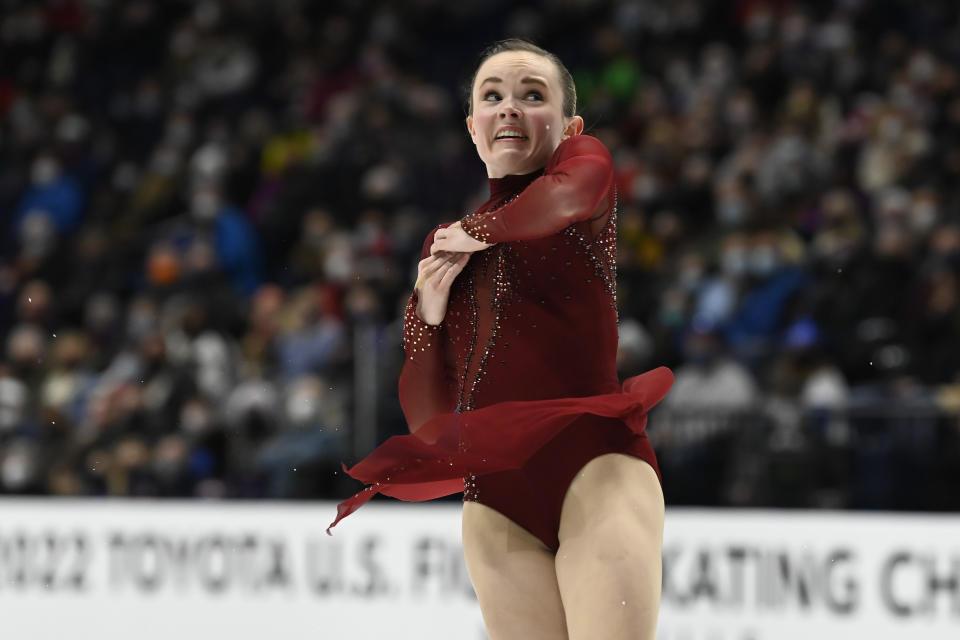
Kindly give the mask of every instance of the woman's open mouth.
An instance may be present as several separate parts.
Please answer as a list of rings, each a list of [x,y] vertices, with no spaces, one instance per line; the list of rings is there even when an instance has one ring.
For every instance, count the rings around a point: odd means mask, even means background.
[[[510,127],[499,130],[497,133],[494,140],[495,142],[502,141],[513,142],[524,141],[528,139],[520,129]]]

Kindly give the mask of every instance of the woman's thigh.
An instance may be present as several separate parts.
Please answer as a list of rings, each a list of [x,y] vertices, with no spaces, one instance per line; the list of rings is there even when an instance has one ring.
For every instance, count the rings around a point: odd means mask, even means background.
[[[462,529],[463,545],[468,572],[477,595],[490,640],[567,640],[564,612],[559,591],[553,554],[540,540],[506,517],[491,508],[477,502],[464,502]]]
[[[664,514],[663,494],[656,474],[650,465],[640,459],[621,454],[607,454],[593,459],[574,478],[564,499],[559,535],[560,545],[556,558],[556,569],[570,640],[581,640],[600,637],[611,640],[652,640],[655,634],[661,587],[661,556]]]

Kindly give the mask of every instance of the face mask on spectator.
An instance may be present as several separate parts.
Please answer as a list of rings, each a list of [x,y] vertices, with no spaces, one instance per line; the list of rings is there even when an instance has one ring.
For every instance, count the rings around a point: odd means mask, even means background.
[[[681,285],[685,290],[690,291],[696,289],[701,282],[703,273],[701,267],[685,267],[680,272],[679,280]]]
[[[54,246],[56,238],[56,232],[54,224],[47,212],[39,209],[28,212],[22,221],[20,229],[20,242],[24,255],[39,258],[46,256]]]
[[[191,122],[188,118],[181,116],[175,116],[168,121],[168,123],[165,134],[168,142],[174,146],[182,148],[187,146],[193,138],[193,127]]]
[[[760,8],[753,11],[751,15],[747,18],[745,29],[751,38],[758,41],[765,40],[771,36],[774,25],[774,17],[768,8]]]
[[[727,198],[719,202],[717,208],[717,216],[720,223],[726,226],[734,226],[743,222],[747,216],[747,207],[745,201],[739,198]]]
[[[13,446],[9,451],[7,455],[0,464],[0,484],[7,490],[16,491],[24,488],[32,482],[36,473],[36,463],[33,455],[30,450],[24,447]]]
[[[153,471],[163,480],[169,482],[174,480],[186,471],[188,462],[187,457],[189,451],[182,437],[176,436],[167,436],[159,442],[156,448],[153,464]]]
[[[754,106],[749,97],[745,95],[740,96],[735,96],[727,103],[726,114],[728,122],[733,128],[740,128],[748,126],[754,121]]]
[[[766,246],[754,248],[750,253],[749,258],[749,270],[751,274],[761,277],[767,276],[774,272],[779,265],[779,258],[776,251],[773,247]]]
[[[166,146],[161,146],[154,154],[150,163],[150,172],[162,177],[171,177],[175,175],[180,168],[180,159],[178,154],[173,148]]]
[[[893,143],[899,141],[903,132],[904,128],[902,121],[898,118],[894,116],[886,116],[881,121],[879,128],[880,137],[884,142]]]
[[[34,184],[39,185],[48,184],[57,178],[59,174],[59,163],[53,158],[46,155],[42,155],[37,158],[33,164],[31,170],[31,179]]]
[[[45,348],[45,342],[43,336],[37,326],[32,324],[21,324],[13,328],[7,339],[7,355],[11,364],[23,370],[29,370],[41,363]]]
[[[201,222],[210,221],[214,219],[220,208],[221,204],[219,195],[216,191],[208,189],[198,189],[191,194],[190,209],[195,219]]]
[[[919,84],[925,84],[932,81],[937,71],[937,62],[935,58],[927,52],[920,52],[913,55],[908,64],[908,74],[912,82]]]
[[[184,406],[181,412],[181,428],[186,434],[197,435],[206,432],[212,424],[212,417],[209,410],[202,402],[196,401],[191,401]]]
[[[664,308],[660,310],[659,319],[661,325],[665,327],[679,327],[685,322],[685,314],[683,309],[673,308]]]
[[[10,431],[20,423],[27,398],[27,388],[23,383],[14,378],[0,375],[0,433]]]
[[[928,200],[923,200],[914,205],[911,210],[910,223],[911,228],[915,231],[922,234],[928,232],[935,224],[938,218],[937,209],[934,203]]]
[[[354,273],[354,264],[353,247],[351,241],[341,237],[332,240],[328,246],[328,251],[324,263],[324,275],[329,279],[335,282],[347,282],[353,279]]]
[[[157,321],[156,315],[153,310],[147,309],[142,310],[138,309],[134,309],[128,317],[127,326],[128,333],[131,338],[135,340],[140,340],[156,328]]]
[[[320,403],[320,399],[315,392],[306,386],[301,386],[294,389],[287,398],[286,405],[286,411],[287,417],[291,424],[297,427],[302,427],[307,426],[317,417],[317,410]]]
[[[721,268],[726,275],[737,277],[744,275],[748,271],[749,265],[749,258],[746,250],[739,247],[724,250],[721,257]]]

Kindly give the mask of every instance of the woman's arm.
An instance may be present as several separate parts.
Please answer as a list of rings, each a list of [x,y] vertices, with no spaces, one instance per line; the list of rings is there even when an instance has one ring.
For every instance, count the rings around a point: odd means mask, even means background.
[[[442,321],[438,324],[429,324],[417,315],[420,293],[415,289],[408,302],[405,311],[403,337],[403,345],[406,357],[399,379],[399,400],[409,428],[412,433],[436,414],[453,411],[455,404],[456,382],[445,364],[442,343],[445,338],[445,329]],[[421,258],[427,258],[438,227],[428,235],[422,249]]]
[[[578,135],[567,139],[559,145],[541,177],[532,182],[517,198],[495,211],[467,216],[461,221],[463,230],[474,239],[487,244],[509,241],[528,240],[552,235],[577,222],[594,218],[598,207],[607,195],[613,182],[613,164],[609,151],[598,139],[588,136]]]

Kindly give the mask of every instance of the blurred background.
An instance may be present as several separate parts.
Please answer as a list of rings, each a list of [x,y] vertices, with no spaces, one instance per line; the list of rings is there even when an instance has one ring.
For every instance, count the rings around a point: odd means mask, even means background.
[[[954,2],[720,0],[366,1],[0,0],[0,495],[341,499],[359,487],[338,471],[405,426],[395,392],[402,360],[402,315],[425,234],[439,222],[456,220],[485,198],[486,176],[464,129],[463,89],[484,46],[507,35],[529,38],[560,56],[574,74],[587,132],[600,138],[614,155],[621,204],[618,243],[621,377],[664,364],[675,369],[677,385],[650,421],[670,505],[929,510],[960,510],[960,10]]]

